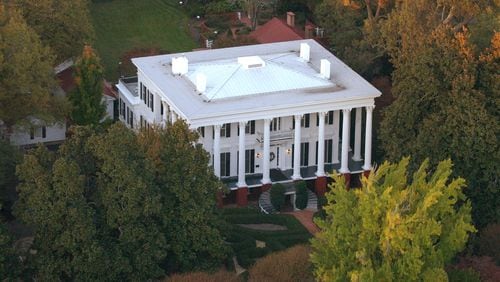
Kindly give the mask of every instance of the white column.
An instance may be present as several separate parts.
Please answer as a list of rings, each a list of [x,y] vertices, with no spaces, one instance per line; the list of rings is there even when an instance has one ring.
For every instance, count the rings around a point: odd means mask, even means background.
[[[355,137],[354,150],[354,154],[352,159],[355,161],[360,161],[361,159],[361,139],[362,119],[362,110],[363,108],[359,107],[361,108],[356,108],[355,123]]]
[[[300,169],[301,137],[301,115],[295,115],[294,118],[295,125],[294,136],[294,155],[293,172],[292,179],[295,180],[301,179]]]
[[[221,125],[214,125],[214,135],[213,150],[214,168],[214,172],[216,176],[220,178],[220,169],[221,171],[220,162],[220,133]]]
[[[332,145],[333,156],[332,163],[337,164],[335,163],[339,163],[339,139],[340,129],[339,131],[340,125],[340,110],[336,110],[334,111],[333,122],[333,136],[332,140],[333,146]]]
[[[261,181],[264,185],[265,184],[271,183],[270,174],[270,123],[271,119],[264,119],[264,137],[263,144],[264,142],[263,155],[263,177]]]
[[[177,119],[177,115],[172,109],[171,111],[171,120],[173,125],[175,123]]]
[[[366,107],[366,116],[365,147],[365,156],[363,169],[367,171],[371,170],[372,166],[371,166],[372,134],[372,115],[374,107],[375,106],[370,106]]]
[[[238,177],[238,181],[237,186],[240,187],[246,187],[245,176],[245,130],[246,122],[239,122],[239,148]]]
[[[325,143],[324,139],[325,133],[325,113],[323,112],[319,112],[318,115],[319,120],[318,139],[318,160],[316,176],[320,177],[325,175],[324,168],[324,155]]]
[[[342,141],[342,146],[341,167],[339,171],[339,172],[343,174],[345,173],[349,173],[348,160],[349,145],[350,137],[350,115],[351,109],[343,109],[343,114]]]

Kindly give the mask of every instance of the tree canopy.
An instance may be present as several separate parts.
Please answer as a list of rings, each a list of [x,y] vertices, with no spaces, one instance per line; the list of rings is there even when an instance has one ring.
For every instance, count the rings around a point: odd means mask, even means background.
[[[19,185],[19,199],[15,207],[16,216],[35,229],[34,249],[38,251],[28,260],[35,276],[42,280],[144,280],[161,277],[166,271],[173,271],[210,268],[219,264],[225,257],[226,249],[218,229],[218,219],[216,215],[215,192],[221,186],[208,165],[208,157],[201,147],[192,145],[199,136],[189,130],[185,123],[179,122],[164,129],[152,129],[139,135],[119,123],[106,128],[80,127],[70,128],[71,136],[58,152],[52,153],[41,147],[27,154],[18,169]]]
[[[75,65],[75,77],[76,89],[70,93],[69,98],[72,105],[71,116],[72,122],[78,125],[96,125],[100,123],[105,116],[106,110],[103,98],[103,70],[99,58],[91,46],[86,45],[83,50]]]
[[[65,109],[63,101],[50,94],[56,85],[53,68],[53,57],[49,49],[44,47],[35,31],[27,25],[23,18],[17,10],[11,6],[0,3],[0,119],[9,131],[15,125],[32,123],[31,118],[37,118],[49,121],[64,117]]]
[[[73,0],[69,1],[63,0],[13,0],[20,8],[27,22],[38,34],[45,45],[50,46],[57,58],[56,62],[60,63],[67,59],[74,57],[81,53],[83,46],[88,43],[91,43],[94,36],[94,32],[90,17],[89,6],[91,1],[87,0]]]
[[[329,203],[324,207],[327,219],[316,221],[322,231],[312,241],[313,250],[312,258],[316,277],[322,281],[448,281],[443,267],[464,247],[470,233],[476,231],[471,222],[471,205],[462,192],[465,186],[465,180],[461,178],[451,179],[452,165],[450,160],[440,162],[435,169],[429,167],[429,162],[425,161],[415,173],[410,182],[407,175],[409,159],[406,158],[395,164],[385,162],[367,178],[363,176],[361,188],[348,190],[342,176],[333,176],[332,190],[326,194]]]

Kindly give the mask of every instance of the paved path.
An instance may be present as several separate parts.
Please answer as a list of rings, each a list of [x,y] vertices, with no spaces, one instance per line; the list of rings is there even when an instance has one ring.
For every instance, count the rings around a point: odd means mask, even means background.
[[[302,210],[300,211],[289,212],[285,214],[290,214],[294,216],[297,220],[299,220],[304,227],[313,235],[314,235],[321,230],[314,224],[313,219],[314,212],[309,210]]]

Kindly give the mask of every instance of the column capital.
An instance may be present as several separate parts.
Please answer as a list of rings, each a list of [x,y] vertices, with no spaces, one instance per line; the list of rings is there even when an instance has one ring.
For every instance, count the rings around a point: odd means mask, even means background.
[[[318,112],[318,116],[323,117],[325,117],[327,113],[328,112]]]
[[[220,124],[215,124],[213,125],[214,129],[219,130],[221,129],[222,125]]]
[[[342,113],[346,114],[350,113],[352,109],[353,108],[345,108],[341,110],[344,112]]]
[[[294,115],[295,120],[300,120],[301,119],[303,115],[301,114],[296,114],[298,115]]]
[[[246,126],[248,122],[249,121],[239,121],[239,126],[241,127],[242,126]]]
[[[274,119],[272,118],[266,118],[262,119],[265,123],[269,123]]]
[[[365,108],[367,112],[372,112],[374,110],[375,106],[373,105],[371,106],[366,106]]]

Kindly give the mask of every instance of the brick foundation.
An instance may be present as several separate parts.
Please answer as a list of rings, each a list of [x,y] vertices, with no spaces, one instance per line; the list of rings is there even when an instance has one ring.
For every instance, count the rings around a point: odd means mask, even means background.
[[[271,189],[272,185],[271,183],[266,183],[268,184],[263,184],[261,188],[261,192],[263,192],[267,191]]]
[[[364,171],[363,172],[363,176],[367,177],[368,178],[371,172],[371,170],[366,170]]]
[[[216,193],[217,207],[219,208],[223,208],[223,192],[221,191],[217,191]]]
[[[345,178],[346,188],[348,189],[350,188],[351,176],[351,174],[349,173],[345,173],[341,175]]]
[[[237,191],[236,189],[236,201],[237,205],[241,207],[249,205],[248,204],[248,187],[239,187]]]
[[[327,184],[327,177],[325,176],[320,176],[322,177],[317,177],[315,181],[315,191],[318,197],[319,196],[324,196],[325,192],[326,194]]]

